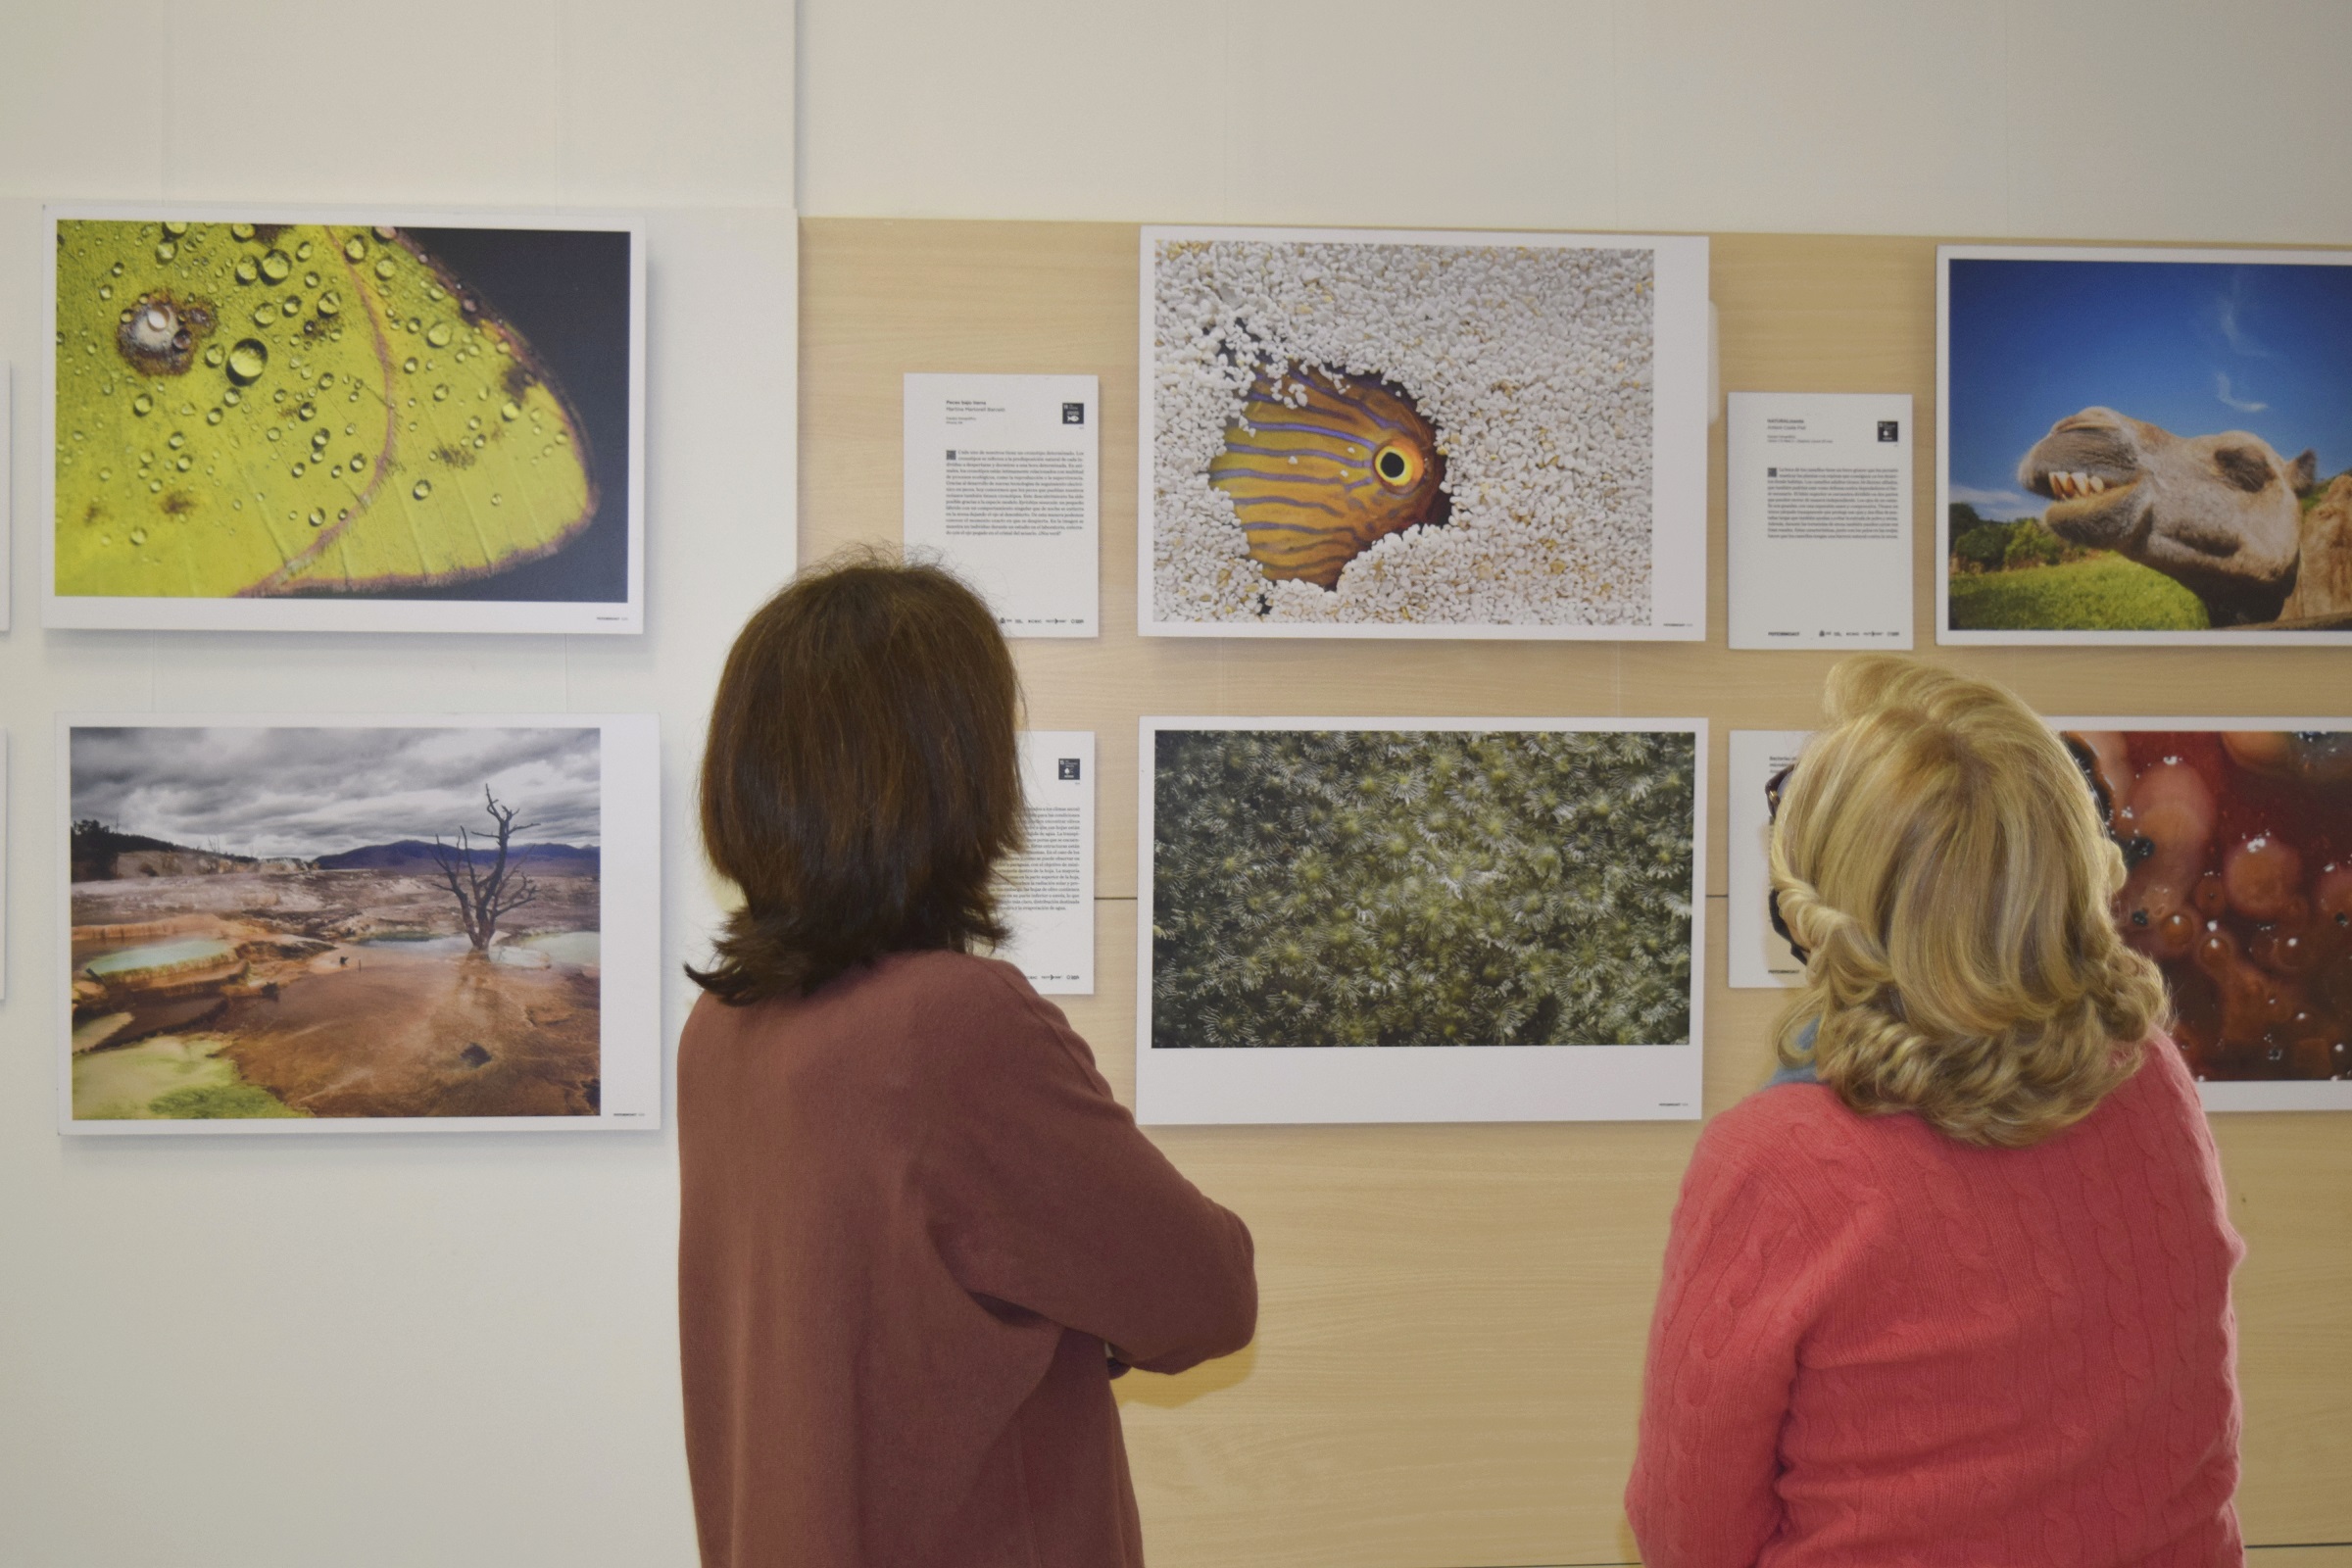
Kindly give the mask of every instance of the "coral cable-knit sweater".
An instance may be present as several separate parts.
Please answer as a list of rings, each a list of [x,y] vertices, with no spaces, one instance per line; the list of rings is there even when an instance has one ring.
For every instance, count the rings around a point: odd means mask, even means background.
[[[1675,1213],[1651,1338],[1640,1444],[1626,1505],[1649,1568],[1849,1568],[1939,1564],[2009,1568],[2206,1568],[2244,1560],[2232,1505],[2239,1422],[2229,1278],[2244,1248],[2229,1222],[2219,1163],[2190,1077],[2171,1041],[2155,1036],[2140,1069],[2081,1123],[2028,1150],[1964,1146],[1909,1114],[1863,1118],[1817,1083],[1768,1088],[1714,1119],[1700,1139]]]
[[[1141,1539],[1105,1348],[1145,1370],[1172,1372],[1242,1348],[1252,1336],[1256,1303],[1250,1236],[1241,1220],[1200,1194],[1145,1137],[1099,1074],[1087,1046],[1008,963],[951,953],[907,953],[856,968],[808,996],[737,1008],[701,999],[679,1044],[676,1098],[681,1170],[680,1306],[686,1446],[703,1560],[710,1568],[1141,1568]]]

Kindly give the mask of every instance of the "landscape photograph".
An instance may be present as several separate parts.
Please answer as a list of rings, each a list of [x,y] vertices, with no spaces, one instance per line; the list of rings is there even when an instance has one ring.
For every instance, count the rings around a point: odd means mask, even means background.
[[[161,209],[135,218],[66,211],[56,215],[49,622],[56,625],[412,630],[634,630],[640,259],[629,227],[417,226],[379,221],[272,221]]]
[[[1947,246],[1943,266],[1942,640],[1960,642],[2352,641],[2352,257],[2328,253],[2093,251]]]
[[[604,740],[594,724],[575,727],[74,725],[69,729],[70,1105],[76,1123],[368,1119],[597,1118],[603,1108]]]

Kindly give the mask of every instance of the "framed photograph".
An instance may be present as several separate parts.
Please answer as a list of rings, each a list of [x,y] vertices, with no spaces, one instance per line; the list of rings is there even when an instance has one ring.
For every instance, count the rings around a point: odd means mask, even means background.
[[[642,1129],[661,1125],[659,743],[653,716],[187,717],[60,716],[59,918],[72,937],[61,974],[58,1102],[61,1131],[78,1134]]]
[[[13,366],[0,361],[0,632],[8,631],[11,623],[13,596],[13,473],[12,468],[14,438],[13,408]]]
[[[1700,1103],[1704,721],[1676,719],[1393,719],[1146,717],[1141,726],[1138,1110],[1147,1124],[1696,1119]]]
[[[626,633],[642,631],[645,260],[641,228],[612,218],[345,209],[109,205],[49,207],[56,267],[44,398],[43,623],[72,628]]]
[[[7,994],[9,944],[8,899],[9,838],[8,818],[10,756],[8,731],[0,730],[0,1001],[5,1001]]]
[[[2343,644],[2352,634],[2352,252],[2109,249],[1945,246],[1938,250],[1938,640],[1946,643]]]
[[[1145,226],[1141,244],[1139,553],[1141,630],[1163,635],[1700,640],[1705,633],[1707,423],[1709,416],[1708,243],[1705,237]]]
[[[2131,870],[2117,908],[2127,939],[2162,968],[2178,1013],[2172,1033],[2196,1077],[2208,1111],[2352,1109],[2352,718],[2059,717],[2050,719],[2106,800],[2110,828]],[[1773,770],[1801,752],[1806,732],[1734,731],[1731,757],[1730,983],[1736,986],[1796,985],[1802,972],[1786,944],[1769,931],[1763,784]]]
[[[2352,1109],[2352,720],[2338,718],[2069,718],[2052,719],[2112,806],[2110,824],[2132,869],[2118,908],[2129,941],[2160,963],[2173,996],[2178,1018],[2173,1030],[2210,1110]]]

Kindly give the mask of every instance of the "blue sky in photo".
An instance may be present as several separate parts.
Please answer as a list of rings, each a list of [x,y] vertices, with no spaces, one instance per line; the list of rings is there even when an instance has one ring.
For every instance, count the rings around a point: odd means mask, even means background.
[[[2087,407],[2103,405],[2186,437],[2241,429],[2263,437],[2289,463],[2306,448],[2316,449],[2322,477],[2352,467],[2352,266],[1970,259],[1949,262],[1949,496],[1993,518],[2041,514],[2047,503],[2017,484],[2017,463],[2056,422]]]

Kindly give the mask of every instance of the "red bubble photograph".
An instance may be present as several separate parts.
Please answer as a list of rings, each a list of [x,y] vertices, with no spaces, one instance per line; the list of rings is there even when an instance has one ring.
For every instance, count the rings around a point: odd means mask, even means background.
[[[2212,1109],[2352,1108],[2352,728],[2342,720],[2059,720],[2065,740],[2096,789],[2130,871],[2116,909],[2129,941],[2162,966],[2178,1014],[2173,1030]]]

